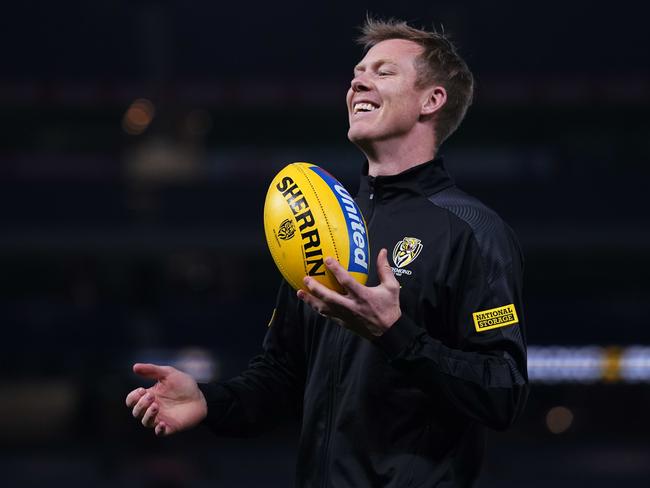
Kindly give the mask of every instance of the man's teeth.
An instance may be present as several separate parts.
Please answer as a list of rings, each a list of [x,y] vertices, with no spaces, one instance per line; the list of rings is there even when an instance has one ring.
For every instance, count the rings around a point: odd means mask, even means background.
[[[377,107],[369,103],[356,103],[354,106],[354,112],[355,114],[361,111],[366,112],[370,112],[375,110],[379,107]]]

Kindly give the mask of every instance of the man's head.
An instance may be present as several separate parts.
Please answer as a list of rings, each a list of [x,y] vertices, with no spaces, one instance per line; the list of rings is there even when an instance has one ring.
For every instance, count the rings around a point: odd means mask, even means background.
[[[416,29],[396,20],[383,21],[367,19],[358,42],[365,46],[365,56],[356,67],[347,98],[350,126],[348,138],[362,147],[371,142],[394,139],[411,140],[415,132],[433,137],[437,147],[456,130],[472,101],[473,89],[473,77],[467,66],[457,53],[453,45],[443,34]]]

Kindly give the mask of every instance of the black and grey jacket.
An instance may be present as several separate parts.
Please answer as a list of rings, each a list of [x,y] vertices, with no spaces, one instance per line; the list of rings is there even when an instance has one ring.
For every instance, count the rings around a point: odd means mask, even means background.
[[[504,429],[511,425],[523,408],[528,388],[522,290],[523,257],[512,230],[494,212],[456,187],[439,158],[393,176],[363,177],[356,200],[366,219],[374,260],[380,248],[387,248],[394,273],[401,285],[400,298],[402,317],[382,336],[371,343],[309,309],[286,283],[281,286],[272,322],[263,344],[263,351],[240,376],[225,382],[201,385],[210,407],[206,423],[220,435],[253,435],[275,424],[281,417],[300,415],[302,424],[296,479],[297,487],[471,487],[478,474],[484,450],[485,428]],[[374,268],[369,275],[368,287],[379,283]]]

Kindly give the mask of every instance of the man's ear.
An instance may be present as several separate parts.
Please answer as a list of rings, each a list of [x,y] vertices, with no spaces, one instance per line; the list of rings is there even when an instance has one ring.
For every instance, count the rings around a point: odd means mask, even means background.
[[[433,114],[437,112],[443,107],[447,100],[447,94],[445,88],[442,86],[435,86],[426,91],[427,97],[423,103],[421,110],[421,115],[425,116]]]

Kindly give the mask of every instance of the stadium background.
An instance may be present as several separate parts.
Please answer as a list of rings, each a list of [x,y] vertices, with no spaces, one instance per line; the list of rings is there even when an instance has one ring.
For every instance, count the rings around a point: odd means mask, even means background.
[[[647,4],[622,1],[602,9],[589,2],[415,2],[405,5],[388,2],[331,4],[306,2],[106,1],[88,2],[5,2],[0,20],[0,223],[0,485],[9,486],[285,487],[291,484],[297,430],[291,423],[255,440],[216,439],[201,429],[161,441],[139,426],[124,406],[124,395],[140,382],[129,371],[133,361],[173,362],[203,378],[235,375],[259,349],[280,279],[264,244],[261,213],[266,186],[277,169],[290,161],[309,160],[327,168],[354,190],[362,157],[346,139],[345,91],[360,50],[351,43],[367,9],[381,16],[399,16],[420,25],[442,24],[453,36],[478,79],[477,99],[461,129],[441,151],[460,186],[495,208],[518,233],[527,257],[525,289],[534,381],[527,409],[515,427],[507,433],[491,433],[482,487],[646,486],[650,475],[648,404],[650,400],[650,351],[639,346],[650,345],[649,301],[650,231],[646,200],[650,150],[650,72]]]

